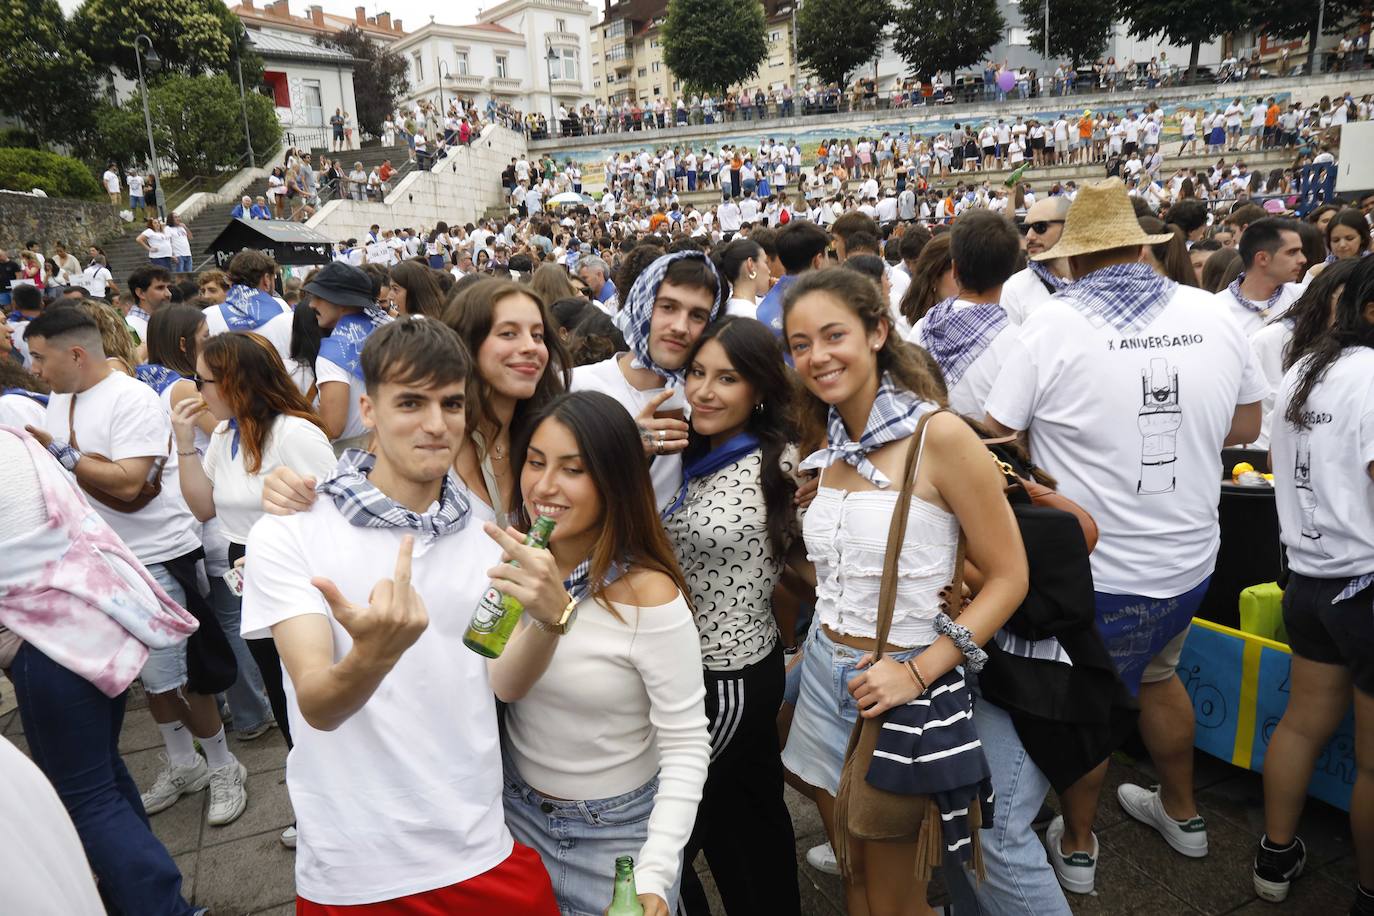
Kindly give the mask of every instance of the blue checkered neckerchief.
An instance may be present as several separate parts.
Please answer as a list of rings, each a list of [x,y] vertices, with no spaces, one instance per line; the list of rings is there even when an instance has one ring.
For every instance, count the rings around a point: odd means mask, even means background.
[[[1068,286],[1073,281],[1056,275],[1044,262],[1036,261],[1029,261],[1028,265],[1030,269],[1052,294],[1057,292]]]
[[[808,456],[800,465],[802,470],[823,469],[841,460],[851,464],[861,476],[879,488],[887,489],[891,481],[867,459],[869,453],[884,445],[913,435],[922,415],[934,409],[934,405],[922,401],[912,393],[895,385],[890,375],[884,373],[862,434],[857,442],[851,439],[837,408],[831,405],[828,420],[828,445]]]
[[[702,260],[716,278],[717,292],[708,321],[714,321],[722,310],[724,286],[710,259],[701,251],[683,251],[665,255],[655,260],[636,280],[624,296],[614,317],[614,322],[623,335],[632,355],[632,368],[647,368],[661,377],[668,386],[682,385],[683,369],[671,370],[663,368],[653,361],[649,350],[651,321],[659,288],[670,265],[677,260],[693,258]]]
[[[1357,595],[1374,584],[1374,572],[1351,578],[1344,589],[1332,600],[1332,606]]]
[[[962,376],[1009,323],[1005,309],[999,303],[966,304],[963,308],[957,307],[958,297],[950,297],[932,307],[922,319],[919,341],[941,368],[947,385],[951,387],[958,383]]]
[[[1123,334],[1133,333],[1148,325],[1167,305],[1177,286],[1175,282],[1160,275],[1150,266],[1137,262],[1114,264],[1090,273],[1068,285],[1056,295],[1098,324],[1107,323]]]
[[[230,331],[250,331],[255,330],[284,311],[282,305],[269,293],[240,284],[235,284],[228,290],[225,301],[218,308]]]
[[[565,588],[571,598],[579,603],[591,593],[590,571],[591,567],[591,558],[589,554],[572,572],[563,582]],[[602,589],[619,579],[623,575],[626,568],[626,563],[614,563],[609,569],[602,583]]]
[[[1266,318],[1277,303],[1284,291],[1284,287],[1281,283],[1267,301],[1261,302],[1248,299],[1241,293],[1241,286],[1246,275],[1242,273],[1227,287],[1227,291],[1232,294],[1242,307],[1257,314],[1262,318]]]
[[[127,314],[127,318],[139,318],[146,322],[150,320],[151,315],[139,305],[133,305]]]
[[[444,477],[436,507],[422,514],[402,506],[381,492],[368,478],[376,460],[375,455],[360,449],[347,449],[340,458],[333,475],[318,484],[317,493],[331,496],[337,509],[353,525],[357,527],[411,529],[421,541],[427,543],[462,528],[469,517],[469,501],[467,492],[451,471]]]
[[[334,326],[329,335],[321,341],[318,355],[345,370],[351,375],[362,381],[361,352],[367,338],[376,328],[390,321],[391,317],[377,309],[368,309],[362,312],[354,312],[343,315]]]

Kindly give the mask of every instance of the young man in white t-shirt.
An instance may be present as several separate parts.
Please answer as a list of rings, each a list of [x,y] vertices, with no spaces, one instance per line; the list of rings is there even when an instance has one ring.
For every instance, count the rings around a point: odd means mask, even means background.
[[[1161,779],[1158,792],[1124,784],[1116,794],[1129,814],[1160,832],[1173,849],[1192,858],[1207,855],[1206,827],[1196,808],[1192,787],[1194,711],[1191,700],[1175,670],[1190,621],[1201,602],[1216,561],[1220,540],[1218,518],[1223,445],[1250,442],[1260,427],[1260,402],[1269,390],[1246,337],[1200,290],[1172,283],[1138,261],[1142,247],[1171,238],[1143,234],[1121,181],[1112,179],[1084,188],[1070,210],[1061,241],[1039,258],[1068,257],[1075,282],[1036,311],[1021,328],[987,401],[987,422],[997,434],[1025,433],[1037,463],[1059,480],[1059,491],[1087,509],[1101,533],[1091,557],[1099,630],[1126,687],[1140,697],[1141,731]],[[1066,890],[1087,894],[1093,888],[1098,847],[1092,827],[1107,761],[1060,795],[1064,814],[1049,826],[1050,860]]]
[[[170,807],[183,795],[211,788],[208,822],[216,827],[236,820],[246,808],[246,769],[229,751],[214,694],[232,684],[233,658],[206,597],[199,592],[201,545],[197,523],[181,496],[170,416],[152,387],[113,369],[106,360],[98,326],[82,309],[51,308],[26,328],[35,373],[53,388],[41,428],[28,428],[74,477],[94,506],[174,602],[196,613],[204,656],[227,666],[229,683],[202,692],[188,679],[187,642],[151,650],[141,674],[149,709],[163,736],[167,761],[141,802],[149,815]],[[154,480],[161,488],[138,509],[130,507]],[[206,756],[197,755],[193,742],[198,740]]]
[[[137,333],[140,343],[146,345],[148,321],[153,313],[170,301],[172,274],[164,268],[149,264],[132,271],[127,280],[127,287],[135,302],[125,317],[126,323]]]
[[[1226,288],[1216,294],[1215,301],[1227,311],[1248,336],[1252,336],[1271,320],[1284,314],[1301,295],[1303,289],[1297,285],[1306,266],[1301,239],[1292,221],[1268,216],[1245,227],[1237,245],[1245,271]]]
[[[620,308],[625,320],[622,330],[630,350],[598,363],[577,367],[573,373],[571,391],[600,391],[618,400],[639,424],[659,508],[666,508],[676,496],[681,483],[681,451],[686,448],[688,428],[685,415],[685,398],[679,389],[688,354],[709,323],[722,313],[720,282],[713,267],[699,252],[680,252],[655,260],[631,289],[626,292]]]
[[[376,308],[372,282],[362,269],[336,261],[324,266],[302,290],[311,296],[310,305],[316,312],[320,328],[332,331],[322,342],[315,366],[315,376],[318,387],[319,413],[327,434],[338,450],[355,444],[361,447],[366,431],[360,410],[360,400],[365,391],[362,374],[360,356],[364,342],[384,317]]]
[[[1031,258],[1026,268],[1012,275],[1001,287],[1001,303],[1012,324],[1023,325],[1029,315],[1061,288],[1070,282],[1067,262],[1061,258],[1044,261],[1033,260],[1035,256],[1053,247],[1062,235],[1070,201],[1065,195],[1060,195],[1039,199],[1028,209],[1022,226],[1025,233],[1027,257]]]
[[[252,331],[267,337],[279,352],[289,351],[292,308],[274,294],[274,282],[278,267],[273,259],[259,251],[245,250],[235,255],[226,267],[231,283],[224,302],[203,308],[208,330],[211,336],[232,331]],[[285,315],[285,321],[273,321]]]
[[[552,626],[570,602],[549,552],[524,547],[504,532],[499,543],[474,519],[466,490],[451,469],[463,440],[469,360],[456,333],[440,322],[408,317],[384,327],[371,337],[362,356],[364,420],[373,437],[373,452],[347,451],[330,479],[320,482],[313,506],[290,517],[265,516],[254,525],[248,540],[242,627],[247,638],[272,636],[282,660],[294,743],[286,782],[299,828],[295,874],[298,913],[502,913],[555,916],[558,904],[538,853],[513,841],[505,825],[500,740],[487,661],[461,643],[465,627],[506,547],[520,562],[519,576],[533,588],[524,605],[527,616]],[[498,664],[519,664],[525,639],[545,658],[557,630],[530,625],[515,634]]]
[[[102,183],[112,206],[118,207],[121,202],[121,181],[115,163],[110,162],[102,176]]]

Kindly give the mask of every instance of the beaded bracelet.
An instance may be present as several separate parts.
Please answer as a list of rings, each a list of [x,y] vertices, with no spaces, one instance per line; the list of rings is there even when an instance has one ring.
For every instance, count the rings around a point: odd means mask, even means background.
[[[919,670],[914,658],[906,660],[905,664],[915,680],[921,689],[920,694],[918,696],[925,693],[929,688],[927,683]]]
[[[987,653],[976,644],[969,629],[956,623],[947,614],[941,613],[935,617],[935,629],[937,633],[949,637],[964,656],[966,661],[965,666],[968,671],[976,673],[982,670],[988,659]]]

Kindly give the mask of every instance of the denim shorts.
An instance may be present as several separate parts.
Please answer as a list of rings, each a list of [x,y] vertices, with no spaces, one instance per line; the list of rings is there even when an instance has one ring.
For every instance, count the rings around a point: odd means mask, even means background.
[[[158,649],[151,649],[140,675],[146,693],[154,695],[178,691],[186,686],[188,674],[186,648],[184,640],[175,645]],[[173,601],[182,607],[186,606],[187,598],[183,587],[162,563],[147,564],[147,570]]]
[[[561,916],[600,916],[611,903],[616,858],[626,855],[637,856],[647,837],[650,817],[658,787],[658,777],[624,795],[594,800],[561,800],[544,796],[528,785],[508,759],[504,762],[503,797],[507,826],[516,840],[537,851],[550,876]],[[676,912],[682,864],[679,860],[678,876],[668,891],[668,911]]]
[[[848,682],[858,673],[855,666],[868,652],[832,642],[819,625],[814,624],[803,651],[800,688],[791,728],[782,758],[785,768],[807,783],[834,796],[837,792],[847,746],[859,712],[857,704],[847,689]],[[895,661],[904,661],[922,651],[923,647],[889,654]]]

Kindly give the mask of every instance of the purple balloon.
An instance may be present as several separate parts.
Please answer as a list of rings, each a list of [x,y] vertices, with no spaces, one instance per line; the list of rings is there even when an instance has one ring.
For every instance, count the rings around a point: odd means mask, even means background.
[[[998,74],[996,82],[999,87],[1004,91],[1010,91],[1016,86],[1016,75],[1009,71],[1004,71]]]

